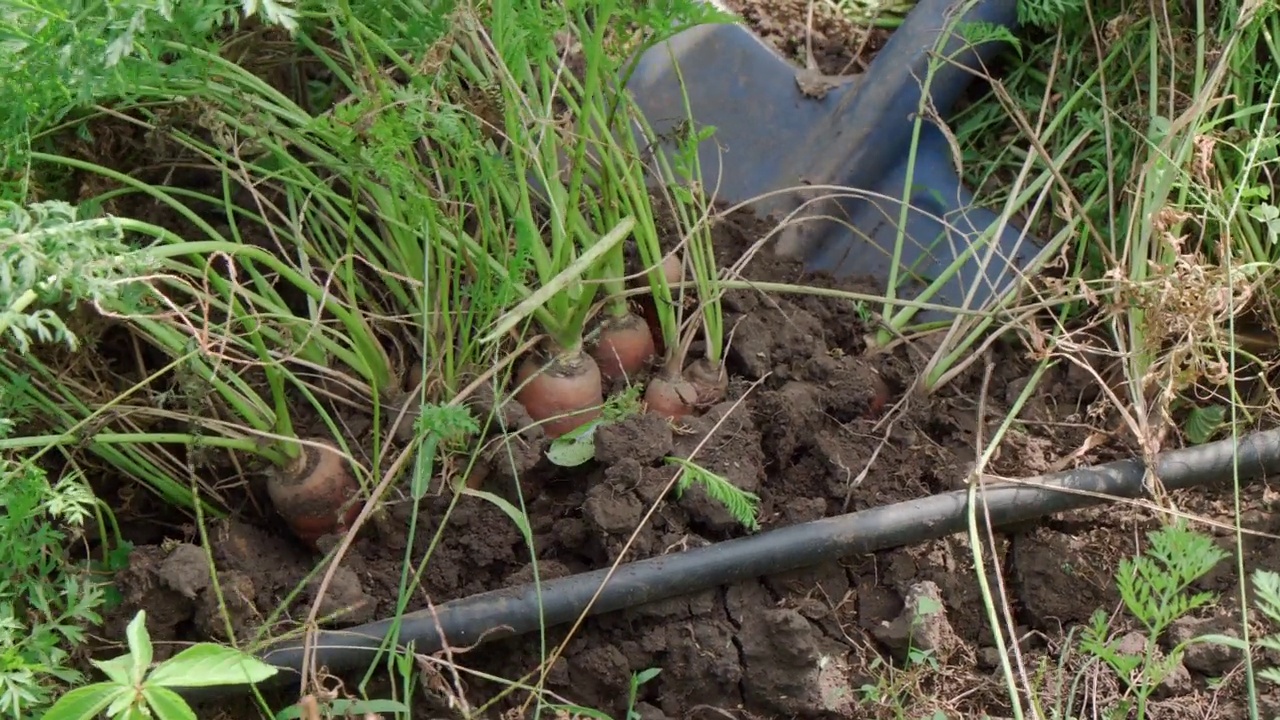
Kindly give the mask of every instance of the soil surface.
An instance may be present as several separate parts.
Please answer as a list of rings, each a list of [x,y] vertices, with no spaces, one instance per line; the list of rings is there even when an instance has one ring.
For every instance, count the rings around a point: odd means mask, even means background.
[[[494,437],[484,490],[527,507],[542,580],[705,546],[750,534],[696,484],[680,496],[668,489],[676,469],[663,458],[686,458],[760,497],[760,532],[958,489],[974,461],[977,432],[989,437],[1025,384],[1031,367],[1014,348],[1000,350],[982,403],[977,370],[926,400],[908,392],[920,362],[907,350],[867,355],[862,321],[848,302],[734,290],[726,298],[732,380],[726,401],[677,426],[644,413],[600,428],[595,461],[570,470],[546,460],[546,441],[514,402],[501,409],[512,434]],[[896,706],[943,709],[966,718],[1009,713],[967,537],[953,536],[720,587],[587,619],[570,635],[568,625],[548,628],[545,643],[565,650],[545,674],[545,688],[565,701],[622,716],[630,675],[654,667],[663,672],[639,691],[641,717],[860,717],[894,714]],[[318,580],[305,580],[318,561],[270,517],[245,517],[211,527],[210,536],[223,602],[217,601],[198,546],[174,542],[139,547],[118,583],[126,602],[115,615],[118,633],[137,608],[146,608],[157,643],[227,637],[228,621],[237,638],[293,630],[311,609]],[[319,617],[336,616],[327,627],[347,627],[393,614],[407,551],[416,567],[446,523],[407,609],[413,610],[532,581],[535,571],[520,530],[494,501],[469,494],[454,501],[439,482],[419,506],[393,498],[378,521],[362,529],[320,601]],[[1028,665],[1060,657],[1064,630],[1087,621],[1096,609],[1114,610],[1118,599],[1112,577],[1118,557],[1137,551],[1134,538],[1157,526],[1154,513],[1121,505],[1072,513],[996,535],[991,584],[1004,589]],[[989,469],[1004,476],[1030,477],[1065,459],[1088,438],[1089,391],[1076,375],[1049,373]],[[537,632],[422,657],[420,668],[440,713],[462,701],[474,706],[503,693],[507,686],[485,678],[515,679],[538,670],[545,652]],[[1235,668],[1235,658],[1187,656],[1186,671],[1156,716],[1183,717],[1188,703],[1205,708],[1228,701],[1207,682]],[[885,693],[879,703],[861,704],[886,677],[881,658],[901,661],[910,646],[933,651],[943,671],[914,678],[902,698]],[[806,275],[798,265],[761,253],[743,272],[748,279],[867,290],[871,281]],[[722,263],[734,261],[767,230],[768,224],[737,214],[716,228]],[[1180,505],[1229,523],[1230,507],[1204,492],[1176,494]],[[1263,533],[1280,529],[1266,509],[1272,498],[1255,493],[1250,518]],[[1203,587],[1230,594],[1235,579],[1225,564]],[[1091,450],[1083,459],[1103,462],[1129,452],[1114,442]],[[924,597],[943,609],[915,630],[910,629]],[[1260,540],[1250,546],[1250,559],[1266,559],[1276,545]],[[520,707],[528,697],[516,692],[497,701],[499,711]]]
[[[407,558],[423,572],[408,592],[409,612],[533,581],[536,572],[522,531],[494,498],[525,507],[541,580],[652,558],[846,513],[962,489],[980,447],[1007,415],[1034,368],[1023,347],[996,346],[989,380],[981,363],[928,398],[910,391],[926,357],[927,341],[868,354],[865,319],[849,301],[733,290],[725,298],[731,380],[726,401],[679,425],[638,413],[599,429],[595,460],[576,468],[559,468],[546,458],[547,441],[514,402],[497,408],[509,432],[489,436],[483,473],[447,464],[418,504],[400,487],[354,539],[322,595],[317,554],[303,547],[266,508],[259,479],[252,482],[236,518],[209,524],[208,548],[218,572],[216,585],[207,573],[206,552],[188,525],[127,524],[126,531],[138,546],[117,582],[123,599],[102,635],[117,641],[137,609],[146,608],[158,660],[190,641],[294,631],[317,603],[326,628],[348,627],[393,615]],[[494,701],[481,717],[521,717],[529,696],[493,679],[537,681],[563,701],[624,717],[632,674],[657,667],[662,673],[638,690],[640,718],[819,718],[1011,715],[967,537],[957,535],[831,561],[798,571],[718,586],[545,630],[421,655],[415,717],[444,717]],[[1025,672],[1082,717],[1108,705],[1121,687],[1070,649],[1065,634],[1098,610],[1117,611],[1114,574],[1118,558],[1138,551],[1142,534],[1158,526],[1155,512],[1119,503],[1003,530],[982,548],[992,586],[1008,602]],[[1092,380],[1064,364],[1046,375],[986,470],[1018,478],[1132,455]],[[1190,652],[1155,702],[1151,717],[1243,717],[1238,657],[1211,650]],[[758,531],[747,530],[699,485],[673,493],[674,457],[687,459],[760,498]],[[806,46],[807,3],[733,1],[759,31],[789,55]],[[800,265],[760,252],[741,272],[744,279],[879,292],[874,279],[809,276]],[[873,32],[868,45],[834,25],[818,25],[813,45],[816,63],[830,75],[850,71],[884,36]],[[737,213],[715,227],[722,264],[734,263],[772,227],[765,221]],[[1179,509],[1231,525],[1230,492],[1220,488],[1172,494]],[[1280,533],[1272,493],[1253,487],[1245,495],[1247,523],[1260,533]],[[1248,537],[1247,567],[1274,565],[1277,547],[1270,538]],[[1231,632],[1229,615],[1206,615],[1178,628],[1178,633]],[[1234,565],[1225,563],[1199,586],[1229,595],[1235,587]],[[221,702],[200,717],[258,717],[250,707]],[[359,674],[322,679],[330,692],[356,694]],[[443,481],[465,477],[486,494],[454,495]],[[929,651],[937,666],[908,666],[908,649]],[[1111,626],[1122,632],[1136,628],[1120,614]],[[541,668],[550,650],[564,644],[557,661]],[[1230,531],[1217,530],[1217,538],[1230,551]]]
[[[851,75],[861,73],[890,36],[889,31],[856,22],[836,8],[835,3],[804,0],[720,0],[717,4],[737,14],[763,39],[785,57],[802,67],[816,69],[826,75]]]

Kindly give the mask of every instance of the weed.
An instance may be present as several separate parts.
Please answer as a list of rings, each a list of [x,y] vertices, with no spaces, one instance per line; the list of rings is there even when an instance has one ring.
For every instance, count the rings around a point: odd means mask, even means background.
[[[46,720],[90,720],[105,712],[111,720],[128,720],[151,717],[161,720],[183,720],[196,717],[187,702],[170,688],[191,688],[258,683],[274,675],[278,670],[243,652],[213,643],[199,643],[152,667],[153,649],[145,623],[145,611],[139,611],[127,628],[128,654],[104,661],[90,661],[107,677],[106,681],[81,686],[60,697],[44,716]]]
[[[87,566],[72,563],[67,556],[75,536],[84,530],[85,521],[95,516],[95,500],[86,485],[72,475],[51,486],[44,472],[31,463],[0,459],[0,537],[6,539],[0,545],[0,672],[0,712],[14,718],[37,717],[60,687],[77,685],[83,678],[73,667],[78,650],[86,641],[85,628],[102,622],[99,611],[106,599],[104,585],[91,575]]]
[[[7,335],[21,355],[31,348],[32,342],[64,344],[71,350],[77,349],[80,340],[62,319],[63,312],[74,311],[81,302],[93,305],[124,301],[132,293],[136,298],[137,290],[130,281],[150,268],[153,263],[143,254],[135,252],[125,243],[123,225],[112,218],[82,218],[79,209],[63,201],[47,201],[26,206],[0,200],[0,339]]]
[[[877,655],[867,665],[867,671],[877,677],[877,682],[864,684],[858,690],[861,702],[870,706],[889,708],[896,717],[917,717],[908,714],[907,709],[922,703],[930,705],[931,700],[913,697],[921,691],[922,678],[940,673],[943,668],[932,650],[918,647],[911,637],[928,616],[941,612],[943,608],[930,596],[922,594],[917,597],[917,605],[912,611],[911,624],[904,655],[899,666]]]
[[[85,627],[101,623],[99,611],[107,601],[106,587],[92,575],[90,564],[76,564],[68,554],[89,520],[96,519],[100,537],[111,538],[101,505],[82,478],[74,471],[52,484],[36,455],[15,458],[11,448],[32,445],[27,439],[11,437],[19,422],[26,422],[34,409],[27,400],[31,379],[10,374],[0,388],[0,539],[0,679],[0,711],[14,718],[39,716],[59,688],[79,683],[82,678],[73,663],[85,640]],[[35,343],[59,345],[74,351],[80,338],[62,317],[79,303],[98,303],[122,296],[128,287],[120,280],[141,267],[137,257],[122,243],[120,228],[110,222],[80,219],[72,206],[61,202],[37,203],[26,208],[0,200],[0,336],[11,341],[22,355]],[[105,570],[115,568],[109,551],[105,551]]]
[[[1228,556],[1209,536],[1188,529],[1182,520],[1148,533],[1149,547],[1144,555],[1122,560],[1115,577],[1122,601],[1129,614],[1145,629],[1143,646],[1140,652],[1122,646],[1121,641],[1109,637],[1109,619],[1105,611],[1098,609],[1080,635],[1081,649],[1104,662],[1129,688],[1135,699],[1122,701],[1126,706],[1121,712],[1128,712],[1127,704],[1133,702],[1139,719],[1146,717],[1148,700],[1168,675],[1180,665],[1186,641],[1162,657],[1158,651],[1158,641],[1177,619],[1216,603],[1217,595],[1210,592],[1188,592],[1189,587]]]
[[[640,687],[656,678],[661,672],[661,668],[649,668],[632,674],[628,684],[627,703],[624,720],[641,720],[641,714],[637,708]],[[574,705],[560,704],[549,704],[549,709],[561,711],[572,717],[589,718],[593,720],[614,720],[611,716],[599,710]]]
[[[549,460],[560,467],[577,467],[595,458],[595,431],[604,424],[619,422],[643,411],[640,399],[640,386],[631,386],[605,399],[601,417],[594,420],[553,440],[546,453]]]

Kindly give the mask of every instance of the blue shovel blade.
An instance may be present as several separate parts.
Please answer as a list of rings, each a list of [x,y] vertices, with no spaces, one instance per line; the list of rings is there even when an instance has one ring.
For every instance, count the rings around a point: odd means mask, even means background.
[[[655,133],[665,137],[691,118],[698,127],[714,126],[713,142],[704,142],[699,154],[705,185],[723,203],[749,202],[757,212],[791,220],[779,235],[776,251],[802,259],[810,270],[889,280],[894,244],[902,233],[898,297],[918,297],[933,281],[953,268],[951,278],[925,299],[938,305],[977,308],[1011,288],[1043,247],[1010,222],[999,228],[997,214],[977,206],[958,178],[944,134],[927,120],[919,128],[913,169],[908,162],[926,78],[928,90],[927,106],[945,118],[975,76],[1002,48],[996,41],[975,45],[964,38],[967,23],[1015,27],[1017,0],[980,0],[960,16],[968,0],[921,0],[862,75],[817,94],[809,82],[802,90],[799,69],[740,24],[708,25],[687,30],[642,56],[628,87]],[[946,320],[950,312],[918,312],[917,320]],[[671,153],[675,145],[665,141],[660,149]],[[905,222],[900,222],[904,197],[907,207]]]

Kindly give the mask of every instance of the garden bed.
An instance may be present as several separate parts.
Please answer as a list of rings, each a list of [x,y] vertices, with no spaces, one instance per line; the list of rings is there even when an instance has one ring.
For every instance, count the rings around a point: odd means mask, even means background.
[[[1036,367],[1022,345],[996,345],[988,378],[981,363],[929,398],[911,393],[929,338],[868,354],[865,318],[849,300],[735,290],[724,298],[730,380],[726,399],[698,416],[673,423],[638,412],[597,430],[595,460],[570,469],[547,459],[548,442],[513,402],[497,409],[514,432],[486,437],[485,470],[468,478],[477,488],[525,507],[542,580],[712,544],[751,533],[697,483],[680,496],[664,492],[677,470],[666,458],[685,458],[759,498],[758,532],[962,488],[978,452],[1004,418]],[[586,620],[548,674],[545,687],[567,702],[623,716],[632,674],[654,667],[662,672],[638,691],[642,718],[923,716],[934,710],[965,718],[1008,713],[1008,703],[967,538],[957,536],[704,592]],[[195,524],[126,483],[99,482],[96,488],[116,511],[125,538],[137,545],[116,582],[123,602],[112,610],[102,637],[117,643],[138,609],[145,609],[158,660],[189,641],[249,636],[271,616],[270,636],[296,629],[315,598],[311,589],[287,598],[313,572],[320,555],[301,544],[270,509],[262,474],[227,465],[211,474],[243,484],[219,487],[234,517],[206,525],[222,600],[210,585]],[[529,548],[515,523],[495,502],[473,494],[455,498],[438,474],[417,510],[400,482],[354,540],[322,602],[321,614],[342,613],[329,627],[346,627],[394,615],[404,567],[431,555],[407,611],[534,580]],[[1090,673],[1089,702],[1105,706],[1120,689],[1112,676],[1089,669],[1064,632],[1119,602],[1113,575],[1119,558],[1141,552],[1141,534],[1157,527],[1156,513],[1136,506],[1115,505],[1067,514],[1010,531],[995,538],[996,564],[1032,676],[1042,662],[1051,670],[1040,682],[1050,697],[1067,698],[1078,671]],[[986,471],[1015,478],[1137,454],[1090,374],[1065,363],[1047,372]],[[446,659],[460,667],[462,687],[441,661],[419,665],[433,708],[415,699],[415,718],[446,713],[461,700],[473,706],[509,689],[505,683],[533,672],[569,629],[559,627],[474,648],[452,648]],[[1230,653],[1196,652],[1154,707],[1162,717],[1241,716],[1240,674]],[[807,52],[807,3],[729,2],[783,53],[800,61]],[[889,34],[842,35],[849,26],[822,14],[812,60],[824,74],[857,73]],[[741,279],[880,293],[874,279],[816,276],[765,251],[745,266]],[[740,212],[722,219],[713,229],[720,266],[733,264],[773,228],[772,221]],[[126,388],[160,363],[114,330],[101,337],[94,352]],[[1213,531],[1231,549],[1229,489],[1175,493],[1179,509],[1228,524]],[[902,619],[905,598],[930,594],[945,611],[945,621],[910,639]],[[1263,533],[1280,532],[1265,490],[1245,491],[1246,526]],[[371,421],[347,411],[345,433],[369,463]],[[1229,595],[1235,588],[1234,570],[1226,563],[1195,586]],[[1264,566],[1276,547],[1271,539],[1247,538],[1246,568]],[[1179,632],[1228,632],[1229,615],[1195,618]],[[128,213],[182,231],[181,221],[130,207]],[[226,718],[251,717],[253,710],[218,703]],[[503,711],[526,702],[518,691],[497,705]],[[929,659],[909,654],[923,642],[933,645]],[[445,479],[463,479],[465,469],[447,464]],[[299,417],[297,427],[319,426],[318,419]],[[1219,690],[1208,681],[1233,672]],[[354,677],[346,677],[344,692],[355,694]]]
[[[675,426],[647,413],[599,429],[596,461],[572,470],[550,464],[537,430],[506,440],[522,464],[518,475],[544,579],[609,566],[631,542],[623,562],[698,547],[746,534],[740,524],[696,485],[681,498],[661,497],[675,470],[663,457],[686,457],[760,497],[761,530],[958,489],[972,464],[980,405],[988,438],[1023,386],[1033,366],[1014,348],[998,349],[987,394],[980,404],[980,371],[927,400],[905,393],[917,372],[910,347],[867,356],[861,320],[849,302],[734,290],[725,302],[732,329],[729,396],[705,415]],[[547,688],[573,703],[620,713],[620,694],[633,672],[661,667],[661,675],[641,690],[645,717],[712,717],[721,709],[760,717],[863,717],[861,687],[880,684],[885,671],[872,665],[881,652],[905,653],[907,640],[895,623],[907,595],[935,583],[953,636],[937,647],[940,671],[915,692],[933,695],[967,718],[1005,707],[967,540],[954,537],[666,601],[585,621],[548,677]],[[225,638],[223,610],[240,637],[255,629],[313,569],[316,559],[277,520],[249,515],[209,527],[226,607],[215,602],[194,546],[165,544],[139,547],[118,583],[127,602],[115,615],[118,632],[138,608],[145,608],[157,641]],[[1062,629],[1117,601],[1112,574],[1119,557],[1134,552],[1133,533],[1154,527],[1154,514],[1118,506],[1074,513],[998,538],[1001,567],[1033,656],[1057,657]],[[460,497],[408,610],[533,580],[528,549],[511,519],[487,499]],[[381,618],[394,613],[413,505],[393,498],[379,519],[362,530],[327,593],[322,614],[346,608],[337,628]],[[1025,429],[1009,436],[989,471],[1018,478],[1044,471],[1084,443],[1090,428],[1081,421],[1096,393],[1080,375],[1051,372],[1024,413]],[[535,669],[544,653],[536,635],[453,652],[453,660],[469,670],[511,680]],[[760,255],[743,273],[747,279],[875,291],[871,281],[808,276],[797,264]],[[741,214],[722,222],[716,234],[722,261],[738,258],[770,225]],[[411,558],[420,563],[453,498],[437,482],[420,509]],[[482,487],[517,503],[512,474],[497,462]],[[275,633],[293,629],[315,598],[304,592],[291,605]],[[503,685],[465,676],[469,703],[503,691]],[[1099,463],[1126,455],[1131,449],[1110,445],[1079,459]],[[436,686],[441,703],[454,690],[443,667],[431,665],[442,684]],[[1186,493],[1183,501],[1204,509],[1216,504],[1212,493]],[[1214,590],[1230,591],[1230,572],[1209,581]],[[1208,695],[1188,684],[1175,702]],[[548,646],[563,640],[566,628],[548,629]],[[505,411],[518,422],[519,408]]]

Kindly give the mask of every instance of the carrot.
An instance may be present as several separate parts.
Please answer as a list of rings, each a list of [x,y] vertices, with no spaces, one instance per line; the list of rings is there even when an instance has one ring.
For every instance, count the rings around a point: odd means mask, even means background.
[[[682,259],[678,253],[673,253],[664,257],[662,264],[662,272],[669,286],[682,282],[684,278]]]
[[[728,377],[723,365],[717,370],[707,359],[699,359],[686,367],[682,373],[676,374],[668,370],[649,381],[644,397],[645,406],[648,411],[671,420],[695,414],[722,401],[727,393]]]
[[[273,504],[294,535],[313,549],[320,538],[325,535],[345,532],[354,521],[361,508],[360,503],[354,501],[359,487],[348,466],[342,452],[334,445],[322,439],[323,449],[309,444],[302,446],[300,454],[288,467],[281,469],[268,480],[267,490]]]
[[[694,387],[697,399],[696,403],[697,407],[705,408],[718,403],[724,399],[728,388],[728,376],[723,364],[718,365],[706,358],[702,358],[686,367],[683,374],[686,381]]]
[[[656,347],[651,329],[646,321],[622,305],[623,314],[606,318],[603,322],[592,355],[596,361],[603,379],[607,381],[635,376],[651,362],[656,353]]]
[[[519,388],[516,397],[534,421],[542,425],[548,438],[555,439],[601,416],[603,401],[602,377],[599,365],[591,355],[579,349],[557,352],[546,347],[529,355],[516,371],[516,383]]]
[[[694,414],[697,401],[697,391],[693,384],[679,376],[672,377],[670,373],[650,378],[643,399],[647,411],[672,421]]]

